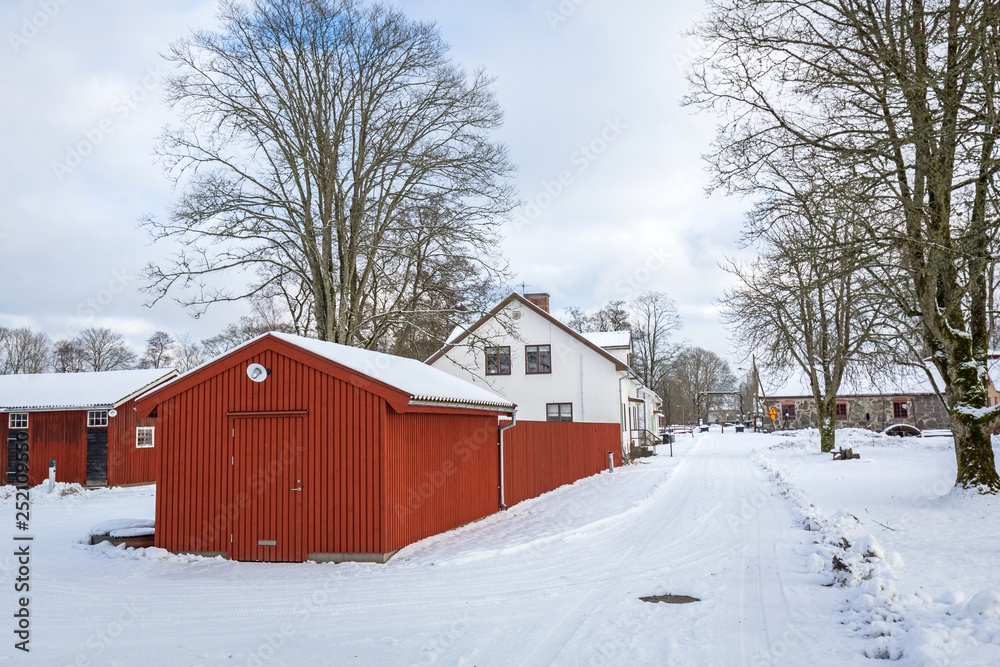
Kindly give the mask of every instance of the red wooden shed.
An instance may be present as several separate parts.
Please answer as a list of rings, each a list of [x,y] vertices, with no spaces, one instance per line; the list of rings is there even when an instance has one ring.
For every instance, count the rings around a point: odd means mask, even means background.
[[[135,397],[178,375],[174,369],[150,369],[89,373],[18,375],[0,376],[0,414],[0,435],[8,444],[2,482],[9,484],[26,482],[16,477],[16,443],[19,438],[27,438],[29,449],[28,483],[35,485],[48,478],[50,460],[56,460],[56,481],[92,485],[124,485],[153,483],[156,477],[156,437],[154,420],[139,419],[133,405]]]
[[[499,507],[498,416],[511,414],[516,406],[500,396],[416,361],[287,334],[267,333],[139,398],[139,415],[157,418],[160,476],[157,481],[155,545],[172,551],[225,556],[233,560],[283,562],[360,560],[382,562],[408,544],[494,513]]]

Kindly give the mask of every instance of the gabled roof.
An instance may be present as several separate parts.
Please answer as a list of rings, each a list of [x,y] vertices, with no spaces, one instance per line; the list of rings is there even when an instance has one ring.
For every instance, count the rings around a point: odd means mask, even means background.
[[[626,329],[624,331],[600,332],[584,332],[581,335],[594,344],[605,349],[626,349],[631,347],[632,333]]]
[[[154,400],[159,403],[182,391],[206,369],[249,348],[270,340],[292,347],[351,371],[377,384],[395,390],[394,395],[404,394],[403,404],[434,406],[488,409],[508,412],[514,408],[515,404],[483,388],[415,360],[315,339],[279,332],[270,332],[262,335],[226,352],[147,394],[140,399],[145,403]]]
[[[470,335],[496,316],[505,308],[513,302],[517,302],[580,342],[593,351],[613,364],[617,370],[622,371],[627,370],[627,366],[621,361],[580,333],[575,331],[519,294],[512,293],[476,322],[469,327],[426,360],[425,364],[429,365],[434,363],[460,344]]]
[[[488,390],[416,360],[349,346],[283,333],[274,333],[273,336],[409,394],[412,402],[431,403],[459,403],[497,407],[514,408],[513,403]]]
[[[0,376],[0,411],[109,409],[114,408],[178,374],[175,369],[145,369],[84,373],[60,373]]]

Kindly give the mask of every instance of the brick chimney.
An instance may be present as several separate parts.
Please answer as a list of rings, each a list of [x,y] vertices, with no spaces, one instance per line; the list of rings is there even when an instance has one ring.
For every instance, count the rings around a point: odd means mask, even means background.
[[[534,293],[532,294],[525,294],[524,296],[526,299],[545,312],[549,314],[549,303],[550,295],[547,293]]]

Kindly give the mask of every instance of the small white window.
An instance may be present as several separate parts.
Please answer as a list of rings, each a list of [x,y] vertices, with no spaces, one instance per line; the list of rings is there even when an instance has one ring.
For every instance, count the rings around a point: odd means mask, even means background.
[[[137,427],[136,432],[136,448],[150,448],[154,447],[154,435],[155,427]]]
[[[88,427],[108,427],[108,411],[88,411]]]
[[[28,429],[28,413],[9,413],[9,429]]]

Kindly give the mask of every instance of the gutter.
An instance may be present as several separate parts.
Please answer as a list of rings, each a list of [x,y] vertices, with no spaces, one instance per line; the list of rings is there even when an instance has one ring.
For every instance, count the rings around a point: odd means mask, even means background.
[[[512,420],[510,424],[499,428],[499,470],[500,482],[499,486],[500,494],[500,504],[501,510],[506,510],[508,507],[505,502],[504,462],[504,431],[509,429],[516,425],[517,421],[517,409],[515,408],[511,414]]]

